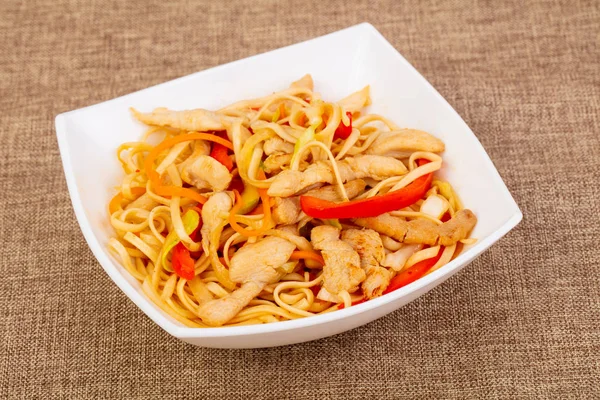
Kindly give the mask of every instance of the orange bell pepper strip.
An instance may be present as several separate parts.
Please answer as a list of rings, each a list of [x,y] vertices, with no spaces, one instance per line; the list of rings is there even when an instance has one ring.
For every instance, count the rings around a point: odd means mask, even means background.
[[[290,260],[294,260],[307,259],[313,260],[321,264],[322,265],[326,265],[322,256],[315,252],[309,251],[293,251],[290,257]]]

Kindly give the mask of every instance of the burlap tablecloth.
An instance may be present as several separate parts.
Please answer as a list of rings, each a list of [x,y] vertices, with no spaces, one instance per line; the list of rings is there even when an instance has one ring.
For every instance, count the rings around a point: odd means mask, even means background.
[[[598,1],[518,3],[477,2],[315,1],[192,2],[52,1],[3,1],[0,9],[0,398],[213,398],[236,399],[328,398],[351,399],[382,398],[598,398],[600,394],[600,291],[598,238],[600,167],[600,13]],[[324,34],[364,21],[370,21],[440,92],[474,129],[524,213],[524,222],[469,267],[432,292],[391,315],[354,331],[311,343],[261,350],[217,350],[192,347],[169,336],[143,315],[109,279],[90,252],[74,218],[59,157],[53,124],[55,114],[99,102],[203,69]]]

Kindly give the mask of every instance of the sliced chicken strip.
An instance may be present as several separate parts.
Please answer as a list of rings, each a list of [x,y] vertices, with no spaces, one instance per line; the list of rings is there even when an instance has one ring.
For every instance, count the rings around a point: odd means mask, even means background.
[[[237,251],[231,259],[230,268],[230,276],[233,281],[239,283],[244,283],[250,281],[258,283],[272,283],[278,279],[279,275],[275,269],[286,263],[289,259],[296,246],[289,241],[280,237],[273,236],[269,236],[253,244],[248,244]]]
[[[393,176],[403,175],[407,173],[407,169],[402,162],[394,158],[374,155],[360,155],[353,158],[349,157],[337,162],[337,164],[342,182],[369,177],[380,180]],[[279,173],[273,181],[268,191],[269,195],[275,197],[289,197],[315,184],[322,183],[334,183],[336,178],[330,161],[318,161],[307,168],[303,172],[294,170],[286,170]]]
[[[273,218],[276,224],[293,224],[297,222],[303,217],[298,196],[286,198],[275,197],[275,203],[273,209]],[[330,185],[320,188],[311,190],[305,193],[307,195],[330,201],[337,202],[343,201],[336,186]],[[345,183],[344,187],[350,200],[362,193],[366,185],[362,178]]]
[[[180,168],[191,162],[201,155],[209,155],[211,150],[211,145],[208,141],[202,140],[193,140],[193,146],[192,153],[182,162],[177,166]]]
[[[233,201],[229,194],[225,192],[219,192],[210,197],[203,207],[201,213],[203,224],[201,229],[202,243],[203,250],[208,256],[215,272],[220,282],[224,281],[226,286],[230,289],[234,289],[235,285],[230,279],[228,270],[221,264],[217,251],[219,246],[222,231],[227,222],[227,217],[229,212],[233,206]]]
[[[178,111],[173,111],[166,108],[157,108],[150,113],[142,113],[132,108],[132,112],[139,121],[145,124],[155,126],[165,126],[190,131],[218,131],[225,130],[234,122],[238,120],[238,118],[227,116],[203,109],[199,109]]]
[[[208,189],[212,191],[223,191],[228,187],[232,179],[232,176],[224,165],[215,159],[207,155],[199,155],[189,161],[187,159],[184,166],[180,170],[181,177],[183,181],[194,186],[199,189]]]
[[[270,174],[272,173],[276,173],[280,172],[283,166],[290,163],[292,158],[292,154],[272,154],[265,159],[263,163],[265,172]]]
[[[426,132],[413,129],[403,129],[398,131],[382,132],[373,142],[366,151],[366,154],[371,154],[401,158],[409,157],[412,152],[419,151],[424,151],[438,153],[444,151],[445,146],[442,141]]]
[[[279,137],[275,137],[266,140],[263,146],[263,149],[266,155],[279,154],[289,154],[293,153],[294,149],[294,144],[286,141]]]
[[[234,282],[242,284],[240,288],[220,299],[210,301],[201,305],[197,313],[205,324],[212,326],[221,326],[234,317],[253,299],[262,291],[267,284],[274,283],[280,278],[280,274],[275,269],[286,263],[296,246],[290,242],[279,237],[270,236],[256,243],[246,245],[237,251],[231,260],[230,277]]]
[[[353,113],[359,111],[364,107],[371,104],[370,93],[370,86],[365,86],[364,88],[358,91],[353,93],[341,100],[336,103],[341,106],[345,110]]]
[[[332,226],[324,225],[313,228],[311,232],[311,238],[312,244],[315,249],[321,250],[325,263],[323,270],[323,287],[330,293],[336,295],[342,291],[353,292],[358,289],[358,285],[365,280],[366,276],[365,272],[360,265],[360,258],[357,252],[347,243],[339,239],[340,230]]]
[[[253,282],[247,282],[234,291],[219,299],[209,301],[201,305],[197,310],[197,314],[206,325],[217,327],[225,324],[234,317],[253,299],[263,290],[263,286]]]
[[[389,270],[380,265],[385,256],[384,248],[380,236],[376,231],[369,229],[347,229],[342,232],[342,240],[351,245],[354,250],[359,254],[361,261],[361,266],[366,274],[366,278],[361,285],[364,294],[367,299],[371,299],[382,295],[389,284],[391,279],[391,274]]]
[[[299,197],[294,197],[286,198],[274,197],[274,205],[272,211],[272,217],[274,221],[277,225],[287,225],[296,223],[300,218],[301,208],[300,206]]]
[[[443,246],[450,246],[463,239],[467,238],[469,234],[474,227],[477,221],[477,217],[468,209],[464,209],[457,212],[452,219],[439,226],[439,236],[440,234],[439,244]]]
[[[183,170],[188,168],[190,164],[192,164],[199,156],[203,155],[208,156],[211,150],[211,146],[209,142],[202,140],[198,140],[193,142],[193,149],[191,154],[180,163],[177,165],[180,175]]]
[[[441,225],[437,225],[429,220],[424,220],[420,219],[408,221],[401,218],[392,216],[388,214],[383,214],[377,217],[354,219],[354,223],[360,226],[372,229],[380,233],[388,236],[400,242],[406,243],[425,244],[432,246],[438,245],[450,246],[461,240],[466,238],[477,222],[476,216],[469,209],[464,209],[457,212],[453,218]]]
[[[336,185],[328,185],[320,188],[314,189],[307,191],[304,195],[310,196],[329,201],[335,202],[339,202],[343,201],[338,188]],[[365,180],[360,179],[356,179],[348,182],[343,185],[347,193],[348,198],[351,199],[357,196],[363,192],[366,186]]]

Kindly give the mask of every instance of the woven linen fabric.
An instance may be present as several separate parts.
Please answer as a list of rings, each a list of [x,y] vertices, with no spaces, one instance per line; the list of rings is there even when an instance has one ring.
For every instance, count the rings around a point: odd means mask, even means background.
[[[448,2],[352,1],[148,1],[2,0],[0,10],[0,399],[123,398],[317,399],[510,398],[592,399],[600,397],[600,255],[598,244],[600,213],[600,3],[596,1],[494,2],[469,0]],[[248,350],[222,350],[193,347],[169,336],[144,315],[109,279],[88,249],[75,219],[66,186],[53,126],[56,114],[99,102],[190,73],[328,33],[364,21],[371,22],[447,99],[478,136],[525,215],[521,224],[469,266],[435,290],[390,315],[353,331],[318,341],[279,348]]]

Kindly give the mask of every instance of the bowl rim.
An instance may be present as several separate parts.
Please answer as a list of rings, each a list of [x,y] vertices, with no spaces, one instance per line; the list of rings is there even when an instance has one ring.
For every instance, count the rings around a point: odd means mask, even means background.
[[[165,82],[96,104],[59,114],[55,117],[55,128],[64,172],[70,197],[79,226],[89,247],[99,263],[112,280],[135,305],[155,323],[168,333],[178,338],[219,338],[249,336],[280,332],[319,325],[347,318],[373,310],[407,296],[436,281],[453,275],[453,272],[469,263],[516,226],[524,218],[522,213],[499,174],[488,154],[472,131],[456,111],[439,93],[383,36],[371,23],[364,22],[359,24],[318,37],[270,51],[220,65]],[[185,81],[219,68],[228,68],[268,53],[314,41],[350,30],[363,30],[367,33],[374,34],[377,39],[393,50],[394,56],[421,79],[425,89],[431,92],[462,121],[466,130],[475,140],[484,159],[485,167],[492,172],[495,186],[499,186],[513,203],[515,211],[498,229],[465,250],[449,263],[428,275],[406,286],[385,295],[351,307],[325,314],[268,324],[210,328],[196,328],[180,326],[154,304],[151,299],[131,285],[118,269],[117,260],[112,260],[105,252],[100,242],[93,232],[90,221],[86,217],[82,200],[77,188],[67,137],[66,120],[70,114],[77,113],[98,105],[114,101],[155,88]]]

